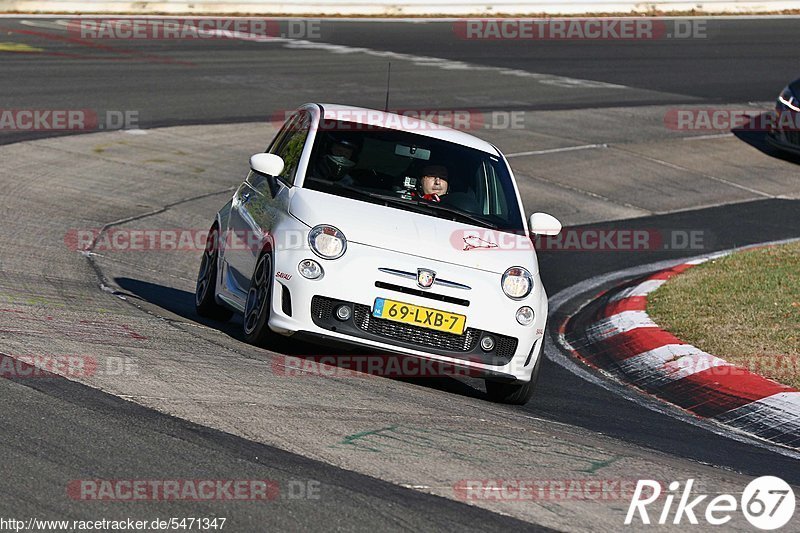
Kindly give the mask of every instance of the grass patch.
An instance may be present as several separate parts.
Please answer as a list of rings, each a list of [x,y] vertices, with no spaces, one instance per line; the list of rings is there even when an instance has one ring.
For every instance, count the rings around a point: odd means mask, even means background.
[[[648,297],[648,313],[656,323],[682,340],[712,354],[757,373],[796,388],[800,388],[800,285],[800,242],[736,253],[692,268],[670,280]]]

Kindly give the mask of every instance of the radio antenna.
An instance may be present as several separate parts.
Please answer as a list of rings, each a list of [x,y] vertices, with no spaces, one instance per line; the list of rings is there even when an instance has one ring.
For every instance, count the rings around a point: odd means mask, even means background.
[[[386,96],[385,103],[385,107],[384,111],[388,113],[389,105],[389,94],[390,88],[391,66],[391,62],[388,63],[387,76]]]

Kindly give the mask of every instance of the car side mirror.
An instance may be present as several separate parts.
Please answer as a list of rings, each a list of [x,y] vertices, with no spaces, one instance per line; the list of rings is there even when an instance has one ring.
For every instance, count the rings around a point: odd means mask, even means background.
[[[284,162],[282,158],[274,154],[266,153],[258,153],[250,156],[250,167],[255,172],[263,175],[276,177],[280,175],[284,168]]]
[[[559,234],[562,228],[560,221],[551,215],[542,212],[538,212],[531,215],[530,220],[530,230],[533,234],[554,236]]]

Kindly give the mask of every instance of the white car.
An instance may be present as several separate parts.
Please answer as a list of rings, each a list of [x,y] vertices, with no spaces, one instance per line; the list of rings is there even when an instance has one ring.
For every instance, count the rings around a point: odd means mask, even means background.
[[[798,155],[800,151],[800,96],[800,78],[783,88],[776,101],[772,116],[773,121],[766,137],[767,142],[778,149]]]
[[[466,133],[406,116],[340,105],[305,104],[291,115],[265,152],[250,157],[250,173],[227,204],[215,215],[196,285],[196,307],[199,315],[227,321],[234,312],[242,314],[246,341],[268,347],[280,335],[367,349],[377,354],[403,354],[450,364],[484,377],[490,400],[522,404],[531,396],[542,358],[548,306],[529,232],[555,236],[562,226],[552,215],[533,213],[529,228],[511,168],[497,147]]]

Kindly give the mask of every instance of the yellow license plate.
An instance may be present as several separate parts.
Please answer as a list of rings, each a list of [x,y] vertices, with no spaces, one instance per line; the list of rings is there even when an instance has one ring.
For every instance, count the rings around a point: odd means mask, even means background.
[[[376,298],[373,310],[373,316],[393,321],[411,324],[429,329],[461,335],[465,331],[466,316],[436,310],[396,301],[380,298]]]

